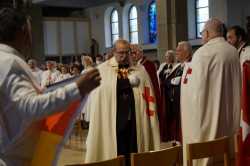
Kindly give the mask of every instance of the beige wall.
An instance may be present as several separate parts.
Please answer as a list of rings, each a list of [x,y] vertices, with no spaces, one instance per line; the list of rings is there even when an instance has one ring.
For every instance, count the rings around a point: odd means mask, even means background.
[[[119,18],[119,25],[120,37],[123,38],[127,39],[126,33],[126,29],[123,27],[126,27],[127,23],[125,18],[124,17],[124,10],[126,10],[127,6],[132,4],[136,6],[137,7],[138,17],[139,42],[142,46],[143,46],[144,50],[155,50],[155,54],[153,55],[157,55],[156,54],[157,45],[155,45],[149,44],[148,40],[148,30],[147,13],[148,5],[153,1],[151,0],[127,0],[124,7],[121,6],[117,3],[111,3],[87,9],[86,14],[87,12],[90,19],[92,32],[91,36],[98,41],[100,48],[100,53],[103,53],[109,50],[109,46],[106,45],[105,35],[107,34],[105,31],[105,12],[110,9],[114,8],[118,10]]]

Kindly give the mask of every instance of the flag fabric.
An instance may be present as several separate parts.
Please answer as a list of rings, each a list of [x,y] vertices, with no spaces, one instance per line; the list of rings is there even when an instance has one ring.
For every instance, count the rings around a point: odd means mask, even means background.
[[[34,154],[31,165],[34,166],[55,166],[59,157],[59,155],[62,149],[64,144],[67,140],[69,137],[74,125],[74,123],[76,119],[80,114],[86,100],[85,99],[82,101],[78,100],[71,103],[66,109],[66,111],[61,112],[48,117],[43,120],[42,119],[40,135],[37,145],[36,145]],[[74,79],[68,79],[70,80],[63,81],[49,88],[48,91],[51,91],[70,82],[74,81]]]
[[[239,149],[239,156],[237,165],[239,166],[243,166],[250,165],[250,61],[246,61],[243,65],[243,69],[242,86],[242,94],[241,119],[241,129],[240,134],[241,138],[239,142],[238,141]]]

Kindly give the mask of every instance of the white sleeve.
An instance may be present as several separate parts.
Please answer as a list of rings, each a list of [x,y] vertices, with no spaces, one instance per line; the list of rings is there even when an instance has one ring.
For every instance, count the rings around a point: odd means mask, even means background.
[[[241,69],[242,69],[244,62],[250,60],[250,46],[248,48],[247,46],[244,50],[244,52],[243,50],[240,56]]]
[[[13,73],[7,77],[4,84],[5,86],[4,88],[5,94],[10,102],[10,103],[15,109],[19,115],[32,120],[40,119],[56,112],[64,111],[68,104],[75,100],[80,99],[80,94],[76,83],[72,83],[56,90],[45,94],[39,94],[30,81],[28,76],[20,74]]]

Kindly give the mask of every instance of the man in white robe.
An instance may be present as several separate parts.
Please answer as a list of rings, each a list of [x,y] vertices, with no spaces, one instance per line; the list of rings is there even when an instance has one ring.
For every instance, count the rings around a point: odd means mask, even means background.
[[[0,165],[3,161],[8,166],[25,166],[30,165],[34,151],[35,141],[38,136],[40,130],[39,121],[43,118],[61,111],[71,103],[87,95],[87,93],[99,85],[100,78],[98,70],[94,69],[85,75],[81,77],[75,82],[58,89],[50,93],[42,94],[38,83],[28,65],[22,58],[21,51],[31,44],[31,31],[30,23],[24,14],[18,12],[13,9],[5,8],[0,9],[0,76],[0,128]]]
[[[36,60],[32,59],[30,59],[29,61],[28,59],[28,64],[33,74],[39,83],[39,85],[41,85],[42,75],[43,71],[41,70],[37,67],[37,63]]]
[[[46,62],[47,70],[42,73],[41,82],[41,84],[42,88],[46,88],[47,86],[51,85],[56,82],[56,81],[60,74],[60,71],[56,70],[56,62],[50,61],[48,61]]]
[[[186,144],[213,140],[220,137],[227,136],[233,136],[235,132],[239,129],[240,121],[240,109],[241,83],[240,64],[237,50],[225,41],[222,35],[223,33],[222,22],[216,19],[210,19],[205,25],[204,29],[202,32],[202,38],[205,44],[195,52],[190,66],[185,69],[182,79],[181,92],[181,106],[182,128],[184,151],[184,161],[186,161]],[[197,166],[216,165],[215,161],[203,159],[202,160],[198,160],[193,163]]]
[[[130,57],[129,52],[129,43],[124,40],[118,40],[115,45],[114,53],[114,57],[98,66],[102,79],[100,87],[91,93],[85,108],[86,119],[90,120],[88,137],[87,138],[87,149],[85,161],[88,162],[95,162],[110,159],[116,157],[118,154],[119,141],[128,142],[125,140],[118,140],[117,129],[119,123],[116,119],[122,119],[122,117],[117,117],[118,112],[117,108],[118,108],[117,90],[119,89],[118,82],[119,77],[123,77],[122,75],[128,76],[129,81],[134,99],[134,109],[136,125],[135,127],[136,131],[136,140],[137,144],[133,144],[137,150],[136,152],[143,152],[153,150],[159,150],[160,146],[160,141],[159,126],[156,109],[155,96],[153,92],[152,84],[148,75],[144,68],[141,66],[129,66],[128,71],[121,74],[119,68],[120,65],[125,64],[132,64],[129,60]],[[132,146],[128,144],[124,146]],[[131,119],[134,117],[130,115]]]

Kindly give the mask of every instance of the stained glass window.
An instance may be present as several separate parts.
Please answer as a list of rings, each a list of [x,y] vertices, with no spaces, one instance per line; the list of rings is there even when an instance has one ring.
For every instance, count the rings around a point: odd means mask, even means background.
[[[209,18],[209,0],[196,0],[196,35],[199,39],[201,36],[201,31],[203,30],[205,23]]]
[[[118,14],[117,10],[113,10],[111,14],[111,36],[112,46],[115,42],[115,41],[119,39],[119,21]]]
[[[149,42],[151,43],[155,43],[157,40],[157,13],[156,2],[154,1],[150,4],[148,14],[149,21],[148,19],[149,23]]]
[[[132,6],[129,11],[129,37],[130,43],[135,44],[139,43],[138,42],[138,22],[137,18],[138,18],[137,14],[137,10],[135,6]]]

